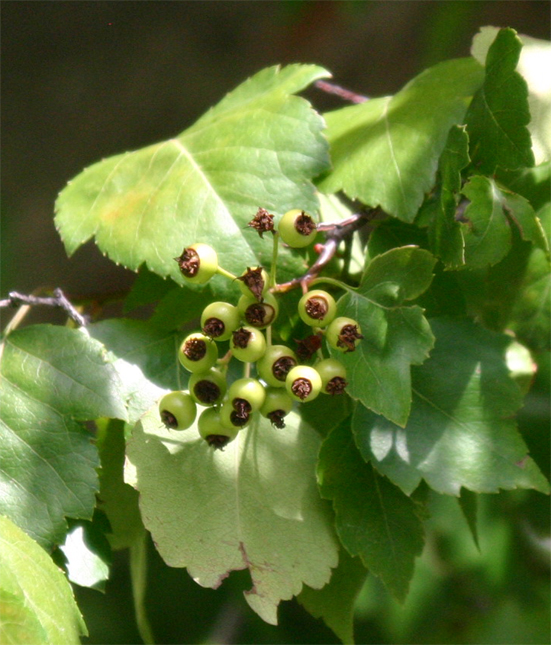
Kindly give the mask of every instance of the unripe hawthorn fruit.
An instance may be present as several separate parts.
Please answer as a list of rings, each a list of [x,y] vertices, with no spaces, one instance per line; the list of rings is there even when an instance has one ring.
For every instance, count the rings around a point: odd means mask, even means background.
[[[262,302],[258,302],[253,296],[242,295],[238,302],[238,309],[241,315],[245,320],[247,324],[258,329],[264,329],[273,323],[277,317],[279,310],[279,304],[276,297],[272,294],[268,292],[264,294]]]
[[[254,297],[259,302],[261,302],[269,287],[269,274],[261,267],[250,268],[250,266],[241,276],[237,278],[241,292],[245,295]]]
[[[262,358],[257,362],[256,367],[259,375],[269,386],[276,387],[285,387],[285,380],[290,370],[298,364],[297,358],[294,352],[289,348],[283,345],[272,345],[266,349],[266,351]]]
[[[224,302],[214,302],[206,306],[201,315],[201,325],[203,334],[217,341],[223,341],[228,340],[235,329],[239,328],[240,320],[240,314],[238,308],[231,304]]]
[[[278,428],[285,428],[284,418],[291,410],[293,406],[293,400],[285,390],[278,388],[268,387],[266,390],[264,403],[260,410],[261,415],[267,418],[271,421],[272,425]]]
[[[184,430],[189,428],[194,423],[196,416],[196,405],[189,393],[181,391],[173,391],[163,396],[159,403],[159,411],[161,419],[166,427],[175,430]]]
[[[218,350],[216,344],[209,338],[201,333],[197,332],[187,336],[182,343],[179,350],[178,355],[181,364],[190,372],[204,372],[214,365],[218,357]]]
[[[204,406],[211,406],[220,404],[226,392],[227,385],[225,376],[217,368],[211,368],[205,372],[196,372],[191,375],[188,383],[188,387],[191,395],[196,402]]]
[[[241,429],[247,426],[251,420],[252,412],[247,410],[246,406],[240,405],[234,406],[228,398],[220,408],[220,420],[222,427],[228,430]]]
[[[327,394],[334,395],[343,393],[347,385],[346,374],[346,368],[341,362],[333,358],[329,358],[321,361],[314,366],[321,378],[322,383],[321,392]]]
[[[312,290],[303,295],[298,304],[298,312],[301,319],[308,325],[314,327],[325,327],[335,318],[337,311],[337,307],[334,299],[328,292],[321,290]]]
[[[174,258],[178,265],[183,276],[188,282],[198,284],[206,284],[218,270],[218,260],[216,252],[211,246],[201,243],[196,243],[184,249],[179,257]]]
[[[307,402],[316,398],[319,394],[321,390],[321,378],[317,371],[312,367],[302,365],[298,365],[290,370],[286,379],[286,390],[292,398],[301,402]]]
[[[304,211],[300,209],[294,209],[286,213],[281,219],[278,226],[278,232],[284,242],[291,248],[302,248],[308,246],[315,239],[317,232],[316,224],[312,217]]]
[[[358,323],[353,319],[346,317],[339,317],[331,322],[326,331],[326,338],[329,345],[333,348],[346,353],[354,351],[363,337]]]
[[[234,357],[243,362],[254,362],[261,358],[264,354],[266,349],[266,341],[262,332],[250,326],[243,326],[233,332],[230,344],[230,348]]]
[[[230,387],[228,391],[228,400],[237,411],[243,410],[249,413],[253,413],[260,410],[264,402],[266,394],[264,386],[256,379],[247,377],[236,380]]]
[[[239,429],[234,426],[227,428],[222,426],[220,415],[220,410],[217,408],[208,408],[203,411],[198,420],[198,428],[200,436],[213,448],[222,450],[225,446],[237,436]]]

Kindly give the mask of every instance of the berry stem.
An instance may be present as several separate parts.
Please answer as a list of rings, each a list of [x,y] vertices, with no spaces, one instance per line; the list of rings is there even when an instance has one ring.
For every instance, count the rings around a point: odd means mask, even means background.
[[[220,266],[218,266],[217,271],[217,273],[228,279],[232,280],[233,281],[237,279],[237,276],[230,272],[231,271],[226,270]]]
[[[245,362],[247,363],[244,363],[243,377],[245,378],[249,378],[250,377],[251,369],[251,363],[249,362]]]
[[[341,289],[345,290],[351,293],[355,293],[356,289],[339,280],[333,278],[327,277],[318,277],[313,280],[310,283],[312,286],[316,284],[323,283],[329,284]]]
[[[272,325],[269,325],[266,329],[266,341],[267,347],[271,347],[272,343]]]
[[[273,241],[272,260],[270,269],[269,280],[269,287],[272,288],[277,284],[276,278],[277,268],[277,262],[279,246],[279,241],[280,237],[278,232],[274,232],[273,237]]]

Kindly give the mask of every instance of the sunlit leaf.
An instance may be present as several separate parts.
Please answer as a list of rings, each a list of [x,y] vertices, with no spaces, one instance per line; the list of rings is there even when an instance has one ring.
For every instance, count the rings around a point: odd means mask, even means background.
[[[325,585],[338,561],[338,547],[329,510],[319,498],[315,476],[315,462],[320,440],[317,434],[294,413],[287,416],[285,429],[276,429],[265,419],[256,420],[222,451],[215,451],[199,436],[195,426],[184,432],[166,430],[154,408],[136,425],[127,449],[126,480],[139,490],[142,518],[165,562],[170,566],[187,568],[190,575],[202,586],[217,588],[231,570],[249,569],[253,586],[246,594],[247,603],[267,622],[277,624],[277,603],[300,593],[303,583],[317,589]]]

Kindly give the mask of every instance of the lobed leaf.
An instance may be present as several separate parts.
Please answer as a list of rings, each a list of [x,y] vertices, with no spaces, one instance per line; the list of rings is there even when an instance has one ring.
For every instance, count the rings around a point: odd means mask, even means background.
[[[169,566],[186,567],[191,576],[202,586],[216,588],[232,570],[249,569],[253,587],[246,594],[247,603],[267,622],[277,624],[277,603],[300,593],[303,583],[319,590],[329,581],[331,570],[338,563],[338,547],[328,510],[318,495],[315,479],[315,460],[320,441],[317,434],[294,413],[287,416],[285,430],[274,429],[266,419],[257,419],[222,451],[214,451],[198,434],[196,425],[184,433],[165,429],[154,407],[135,427],[127,448],[126,480],[139,490],[142,518],[164,560]]]
[[[347,316],[358,321],[364,337],[353,353],[333,352],[347,367],[349,385],[346,390],[353,398],[359,400],[367,407],[403,426],[407,422],[411,403],[411,389],[410,366],[426,359],[433,343],[433,336],[419,306],[406,306],[406,301],[415,299],[430,286],[435,259],[429,252],[412,246],[393,249],[377,256],[368,265],[358,289],[350,292],[339,301],[339,315]]]
[[[470,99],[482,83],[483,69],[474,59],[458,59],[441,63],[423,72],[412,80],[394,96],[372,99],[364,103],[324,114],[334,170],[318,184],[323,193],[332,193],[342,190],[352,199],[358,199],[369,206],[380,206],[386,212],[407,222],[413,221],[426,193],[433,187],[439,159],[446,143],[449,129],[455,124],[462,122]]]
[[[493,493],[500,489],[531,488],[545,492],[550,489],[547,481],[529,455],[525,444],[517,429],[514,414],[523,403],[519,388],[510,377],[505,360],[505,350],[511,338],[490,332],[467,320],[433,319],[430,324],[437,340],[430,359],[413,370],[413,405],[407,425],[403,429],[362,406],[357,407],[353,420],[353,429],[361,455],[409,495],[423,478],[437,492],[459,496],[462,487],[478,493]]]
[[[114,261],[136,271],[144,262],[148,269],[161,276],[170,276],[181,284],[183,279],[173,258],[179,256],[183,248],[195,242],[205,242],[214,246],[223,259],[224,268],[239,274],[249,265],[261,264],[271,258],[271,246],[246,226],[261,206],[276,214],[281,214],[292,208],[317,209],[317,200],[310,180],[328,167],[327,145],[321,134],[324,123],[304,99],[292,95],[328,72],[311,64],[266,68],[241,85],[178,137],[129,153],[116,156],[91,166],[69,183],[59,196],[56,205],[56,224],[69,254],[93,237],[101,250]],[[301,260],[286,249],[283,254],[288,273],[296,273]]]
[[[87,635],[86,627],[73,596],[72,590],[64,575],[55,565],[47,553],[34,541],[6,517],[0,516],[0,611],[2,618],[0,622],[0,643],[33,643],[33,645],[48,645],[52,643],[62,643],[68,645],[80,645],[80,635]]]
[[[323,443],[320,451],[318,467],[318,480],[322,497],[332,500],[336,516],[336,528],[341,542],[352,556],[359,556],[366,567],[381,579],[393,595],[402,602],[405,598],[414,569],[414,559],[421,553],[424,542],[423,526],[414,501],[374,470],[372,466],[363,460],[355,445],[349,421],[336,428]]]
[[[0,474],[0,510],[47,549],[62,541],[66,528],[65,517],[88,519],[92,516],[98,484],[97,474],[98,458],[91,434],[78,422],[105,416],[127,418],[121,381],[104,348],[84,331],[46,325],[37,325],[14,331],[5,339],[0,367],[0,396],[2,400],[0,415],[0,442],[3,446]]]

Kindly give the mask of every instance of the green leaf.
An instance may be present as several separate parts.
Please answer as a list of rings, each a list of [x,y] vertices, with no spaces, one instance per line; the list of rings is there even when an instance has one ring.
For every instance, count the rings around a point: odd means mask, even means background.
[[[450,127],[463,121],[469,100],[482,83],[483,70],[474,59],[458,59],[441,63],[425,71],[411,81],[394,96],[374,99],[324,115],[328,126],[327,135],[330,143],[333,170],[319,185],[323,192],[330,193],[342,190],[352,199],[358,199],[371,207],[380,206],[385,212],[409,222],[413,221],[425,195],[433,187],[439,158],[445,146]]]
[[[49,645],[53,643],[61,643],[65,645],[80,644],[80,635],[87,635],[86,626],[75,602],[71,588],[65,577],[42,548],[6,517],[0,516],[0,613],[2,617],[0,624],[0,642],[17,644],[30,643],[34,645]]]
[[[422,524],[414,501],[374,470],[370,464],[363,461],[354,443],[349,421],[336,428],[324,442],[320,451],[318,467],[318,480],[322,497],[332,500],[336,516],[336,528],[341,542],[352,556],[360,556],[365,566],[382,580],[392,594],[401,601],[405,599],[414,569],[414,559],[421,553],[424,541]]]
[[[522,43],[513,29],[507,28],[499,31],[486,56],[484,82],[471,103],[466,118],[471,147],[471,157],[476,168],[483,173],[492,174],[499,167],[513,170],[534,165],[531,137],[527,126],[530,121],[530,113],[528,103],[528,90],[526,82],[519,73],[515,71],[522,47]]]
[[[93,236],[101,250],[114,261],[136,270],[144,263],[153,272],[184,283],[174,258],[180,254],[183,247],[199,241],[213,245],[221,256],[224,267],[235,273],[249,266],[268,261],[271,256],[271,245],[246,226],[261,206],[276,214],[298,207],[310,211],[317,210],[317,200],[310,180],[328,167],[327,145],[321,134],[323,121],[304,99],[292,95],[328,72],[310,64],[266,68],[241,85],[178,137],[137,151],[116,156],[91,166],[69,183],[59,196],[56,205],[56,223],[69,255]],[[290,275],[300,266],[300,257],[286,249],[281,256]]]
[[[466,489],[462,488],[458,500],[459,505],[467,523],[477,549],[480,551],[480,548],[478,536],[478,524],[477,520],[478,508],[478,496],[474,493]]]
[[[317,434],[294,413],[287,415],[285,431],[274,429],[266,419],[257,419],[222,451],[215,451],[199,436],[195,425],[184,433],[165,429],[154,407],[136,426],[127,447],[126,480],[139,490],[142,518],[165,562],[170,566],[187,568],[190,575],[202,586],[216,588],[232,570],[249,569],[253,587],[246,594],[247,602],[266,622],[277,624],[277,603],[300,593],[303,583],[317,589],[325,586],[338,560],[338,546],[328,509],[319,498],[315,477],[315,462],[320,440]]]
[[[434,319],[430,322],[437,341],[429,359],[421,366],[413,369],[413,403],[410,417],[404,429],[362,407],[357,407],[353,420],[353,428],[358,446],[364,458],[371,461],[375,467],[408,494],[415,490],[422,478],[437,492],[459,496],[461,487],[479,493],[493,493],[500,489],[531,488],[545,492],[549,491],[549,485],[537,466],[528,455],[526,445],[518,432],[514,415],[522,403],[521,391],[509,375],[504,353],[511,337],[492,333],[466,320]]]
[[[426,359],[433,343],[433,336],[419,306],[406,306],[406,301],[415,299],[430,286],[435,259],[429,252],[413,247],[395,248],[375,257],[367,267],[360,285],[356,291],[350,292],[339,301],[339,315],[347,316],[359,322],[364,338],[353,353],[334,352],[347,368],[349,384],[347,392],[366,406],[402,425],[406,423],[409,413],[411,401],[410,366]]]
[[[551,78],[549,74],[551,67],[551,42],[519,34],[518,36],[523,45],[518,64],[516,68],[528,84],[528,101],[531,119],[528,125],[532,140],[532,147],[536,165],[551,159]],[[473,40],[471,53],[481,64],[485,63],[488,50],[500,29],[494,27],[482,27]]]
[[[2,400],[0,416],[0,443],[4,446],[0,473],[0,510],[46,548],[62,541],[66,530],[65,517],[91,519],[98,484],[97,476],[98,456],[91,435],[78,421],[91,420],[103,416],[126,418],[122,384],[104,348],[84,331],[46,325],[37,325],[14,331],[5,339],[1,365],[0,396]]]
[[[333,572],[330,582],[319,591],[305,586],[297,599],[313,617],[322,619],[326,624],[345,644],[354,643],[354,634],[353,625],[355,602],[364,584],[368,572],[362,564],[360,558],[352,558],[345,549],[341,549],[339,556],[339,565]]]
[[[434,216],[429,226],[429,239],[433,253],[437,256],[449,267],[455,268],[461,266],[464,262],[464,242],[461,227],[456,218],[456,214],[461,186],[461,172],[468,164],[470,160],[468,153],[468,136],[464,126],[454,126],[450,131],[446,145],[439,162],[439,172],[441,180],[441,186],[439,198]]]

